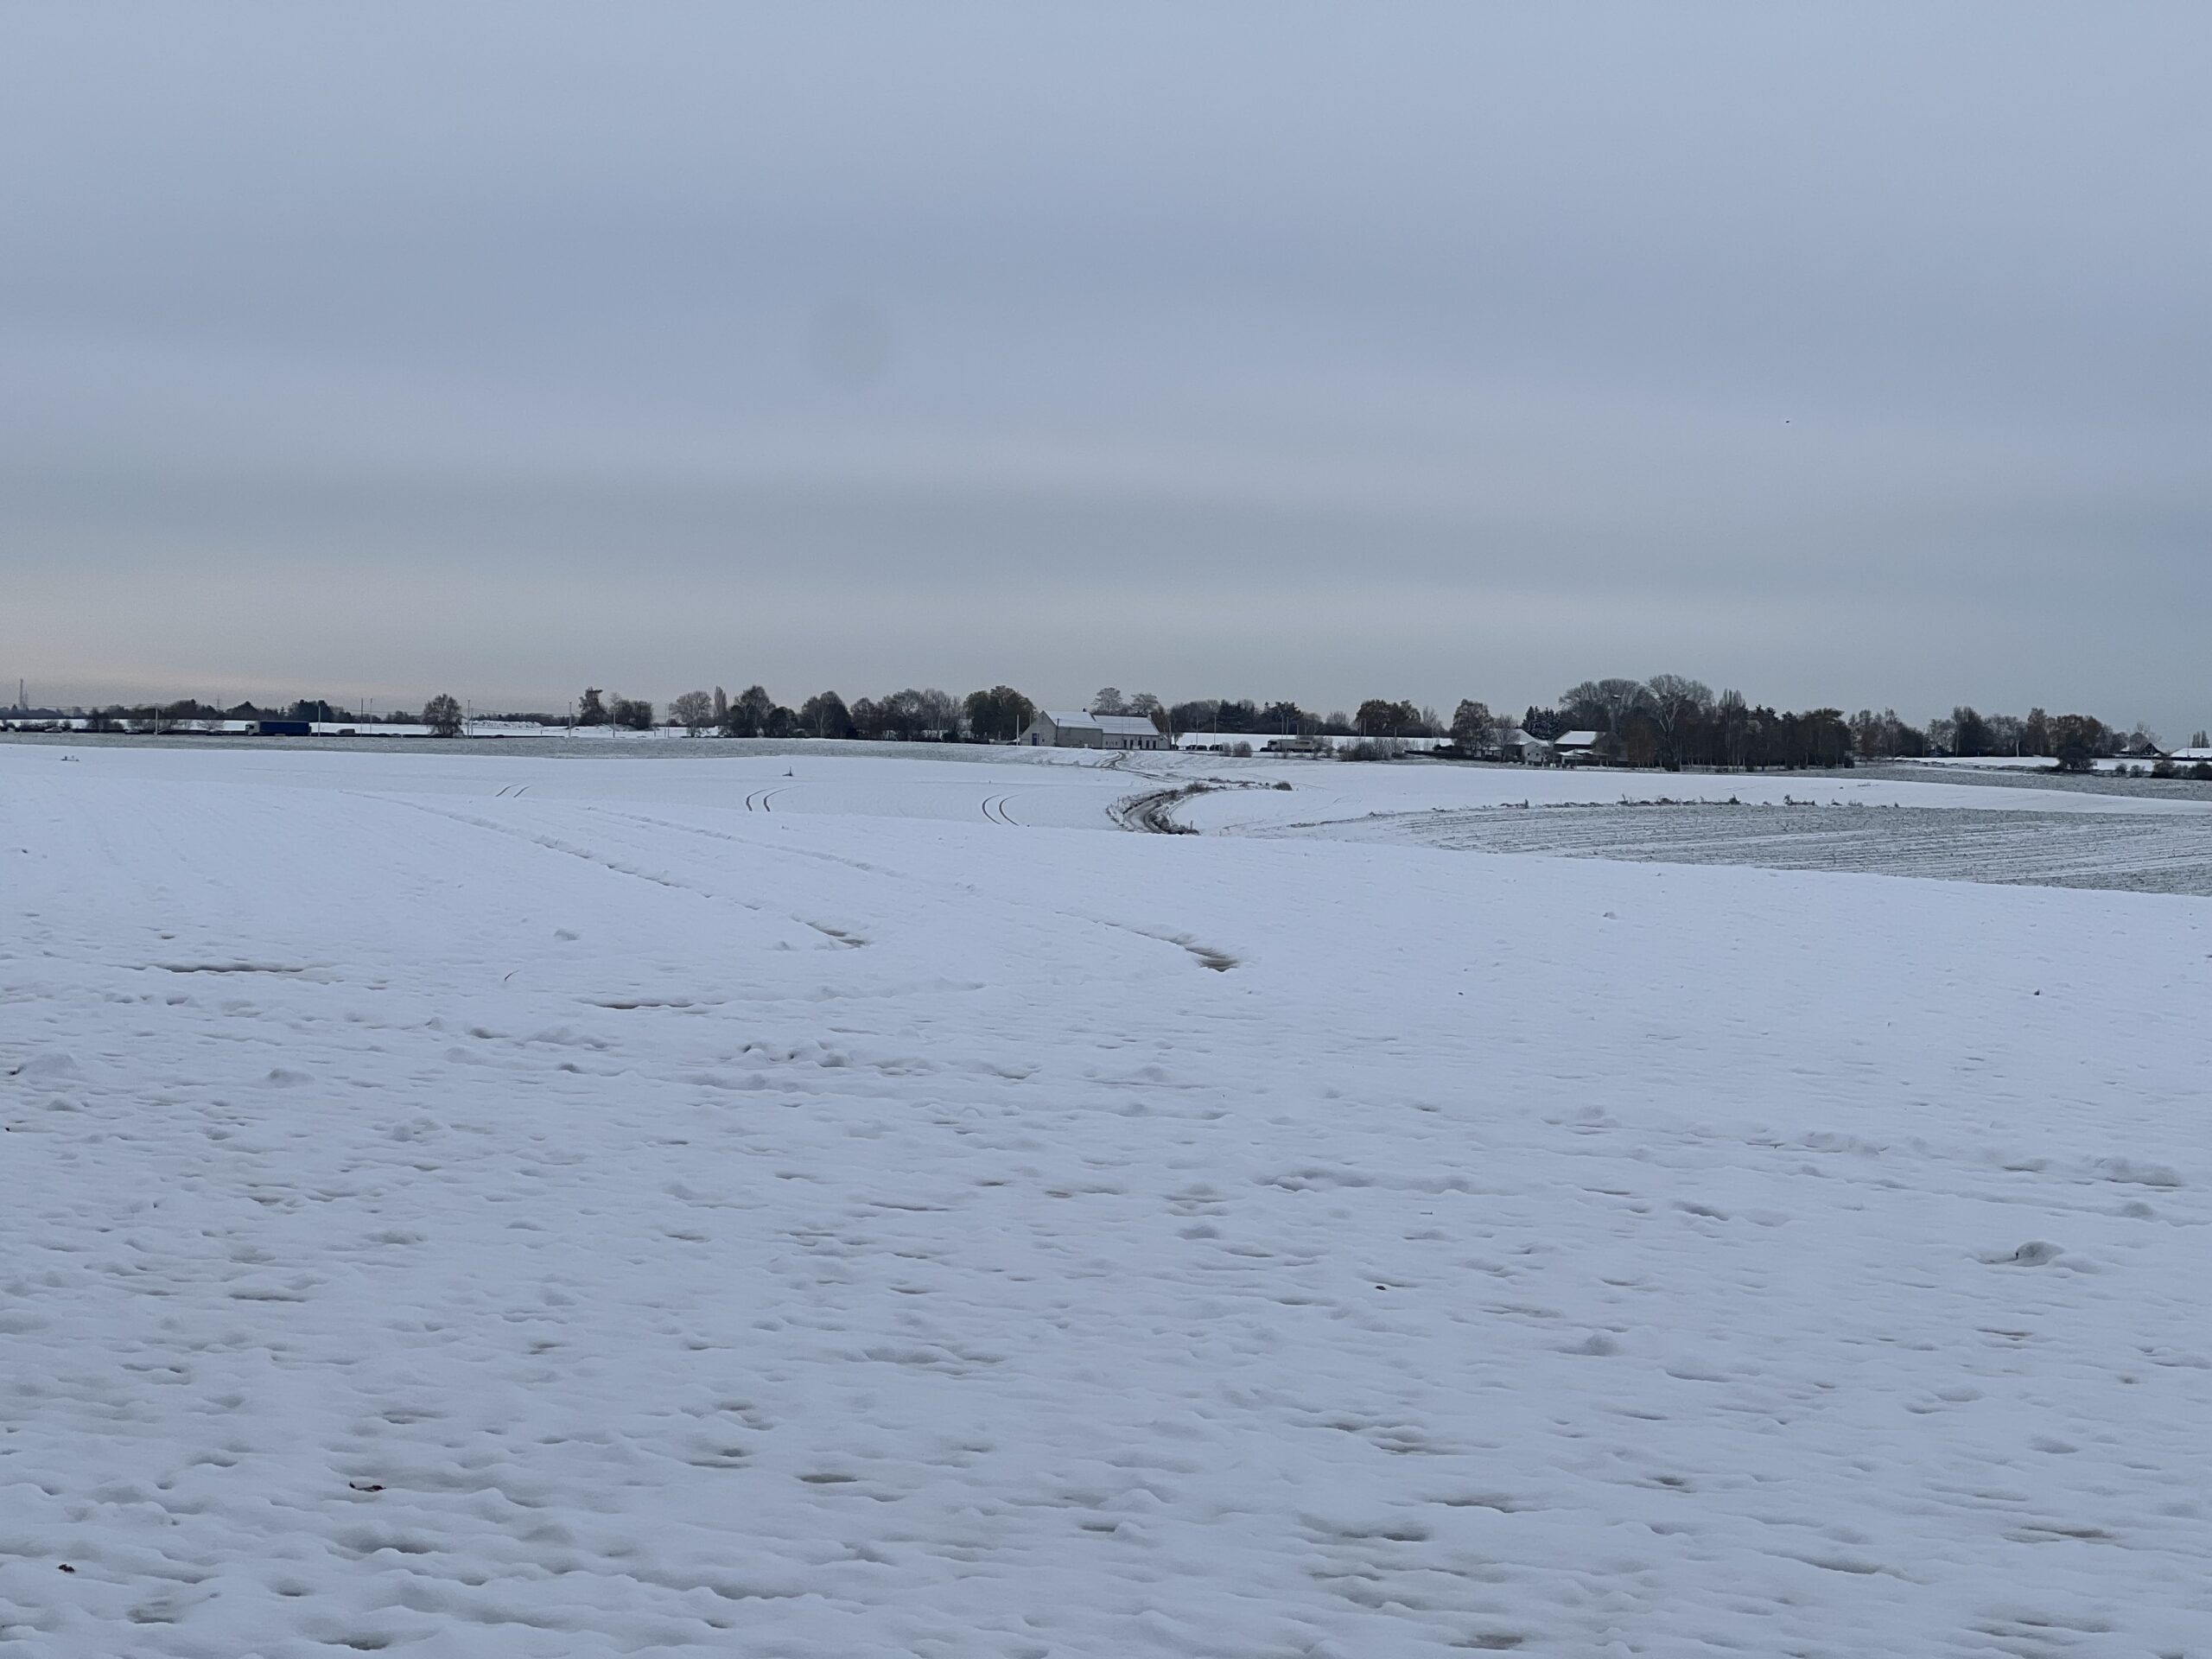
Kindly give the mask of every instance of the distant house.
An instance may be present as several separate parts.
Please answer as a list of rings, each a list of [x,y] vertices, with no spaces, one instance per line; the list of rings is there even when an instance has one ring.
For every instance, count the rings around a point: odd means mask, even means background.
[[[1115,750],[1165,750],[1172,746],[1148,717],[1040,710],[1016,739],[1018,744],[1027,747],[1076,747]]]
[[[1601,734],[1593,730],[1578,730],[1566,733],[1553,741],[1551,746],[1561,765],[1584,764],[1600,759]]]
[[[1527,764],[1554,764],[1558,758],[1551,741],[1536,737],[1522,728],[1516,728],[1502,739],[1499,745],[1499,759]]]

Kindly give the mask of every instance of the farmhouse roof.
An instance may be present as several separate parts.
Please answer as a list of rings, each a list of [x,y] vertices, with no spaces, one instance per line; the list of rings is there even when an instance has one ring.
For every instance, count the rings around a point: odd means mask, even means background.
[[[1592,747],[1599,742],[1600,735],[1596,730],[1577,730],[1566,733],[1553,741],[1557,747]]]
[[[1109,735],[1125,736],[1158,736],[1158,729],[1148,717],[1046,710],[1042,716],[1058,728],[1071,729],[1095,729]]]

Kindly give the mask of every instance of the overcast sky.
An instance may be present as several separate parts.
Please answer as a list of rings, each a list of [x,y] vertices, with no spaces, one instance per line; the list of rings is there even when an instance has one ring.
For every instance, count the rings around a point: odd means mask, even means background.
[[[0,672],[42,699],[323,694],[560,707],[586,683],[638,696],[762,681],[780,698],[1007,682],[1053,705],[1109,683],[1132,692],[1526,704],[1588,676],[1680,671],[1787,705],[2080,709],[2180,737],[2212,720],[2212,5],[1224,6],[107,6],[73,1],[0,10]]]

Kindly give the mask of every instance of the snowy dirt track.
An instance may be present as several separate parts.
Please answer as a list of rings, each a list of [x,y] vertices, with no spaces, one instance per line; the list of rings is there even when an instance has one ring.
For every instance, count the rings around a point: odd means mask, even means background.
[[[2212,1206],[2206,1118],[2212,901],[1784,871],[1508,857],[1336,841],[1116,835],[1103,809],[1133,786],[1008,765],[910,811],[940,780],[825,779],[812,810],[747,810],[778,766],[695,784],[672,762],[119,755],[0,746],[0,1653],[37,1656],[1122,1655],[2204,1655],[2212,1623]]]

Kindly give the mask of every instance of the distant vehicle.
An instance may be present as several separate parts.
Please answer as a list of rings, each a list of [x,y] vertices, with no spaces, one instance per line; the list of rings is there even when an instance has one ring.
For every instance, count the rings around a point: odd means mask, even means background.
[[[282,719],[259,719],[251,723],[252,734],[264,736],[304,736],[312,734],[312,723],[307,721]]]

